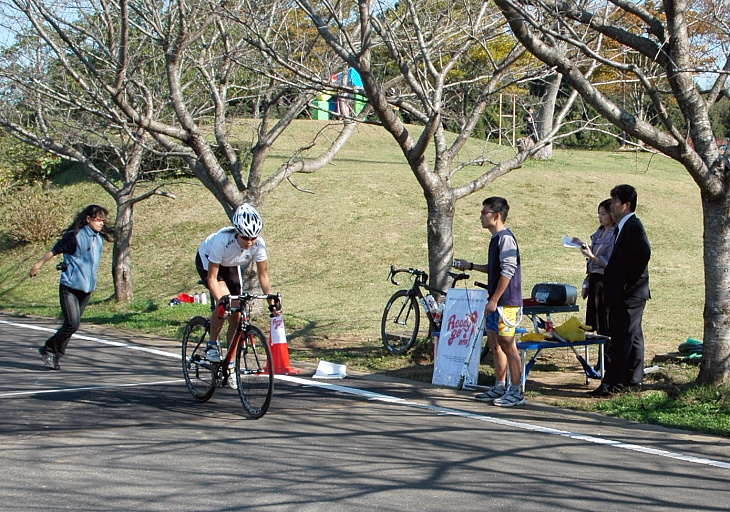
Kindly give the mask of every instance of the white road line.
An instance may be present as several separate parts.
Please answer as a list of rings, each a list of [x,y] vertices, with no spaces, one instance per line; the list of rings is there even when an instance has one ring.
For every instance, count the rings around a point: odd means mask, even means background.
[[[276,375],[277,379],[303,385],[317,387],[359,396],[372,400],[431,411],[446,415],[457,416],[519,429],[566,437],[591,443],[604,445],[683,461],[726,469],[730,469],[730,462],[714,460],[702,457],[664,450],[583,434],[500,418],[444,407],[405,400],[405,399],[330,383],[310,380],[298,377]]]
[[[570,438],[590,443],[598,444],[678,460],[730,470],[730,462],[722,461],[675,452],[668,451],[630,443],[626,443],[601,437],[577,433],[521,422],[439,406],[410,401],[396,397],[331,383],[284,375],[276,375],[275,378],[282,381],[325,389],[362,397],[366,399],[436,412],[440,414],[457,416],[514,428]],[[75,334],[73,337],[119,347],[142,351],[179,359],[182,355],[141,346]],[[33,394],[102,389],[135,386],[174,383],[182,380],[172,380],[153,383],[100,386],[81,388],[70,388],[62,390],[33,391],[8,394],[0,394],[0,398],[25,394]],[[54,329],[1,320],[0,323],[25,328],[53,332]]]
[[[177,379],[173,380],[127,384],[106,385],[82,387],[64,388],[44,390],[28,391],[4,393],[0,393],[0,398],[7,398],[25,395],[29,395],[46,394],[66,392],[74,392],[92,390],[103,390],[108,389],[129,387],[150,386],[184,382],[184,379]]]
[[[102,344],[146,352],[181,359],[181,353],[175,354],[165,351],[133,344],[117,342],[100,338],[76,334],[71,337],[84,340],[97,342]],[[47,332],[56,332],[57,329],[55,329],[27,324],[0,320],[0,324],[4,324],[19,327]]]

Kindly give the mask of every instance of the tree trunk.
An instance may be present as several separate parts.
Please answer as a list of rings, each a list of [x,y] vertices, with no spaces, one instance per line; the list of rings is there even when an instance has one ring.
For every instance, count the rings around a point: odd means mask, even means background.
[[[556,107],[557,98],[562,80],[562,75],[557,73],[548,78],[548,85],[542,100],[542,105],[537,115],[537,127],[539,139],[543,139],[553,128],[553,123]],[[552,158],[553,151],[553,144],[549,143],[537,152],[533,157],[538,160],[548,160]]]
[[[727,242],[730,238],[730,221],[728,217],[729,202],[727,195],[721,200],[708,200],[703,192],[704,230],[704,244],[705,294],[703,356],[697,381],[702,384],[717,385],[730,380],[730,367],[727,363],[730,359],[730,329],[727,321],[730,316],[730,247]]]
[[[451,283],[446,273],[451,269],[454,256],[453,237],[453,223],[455,208],[455,199],[450,186],[445,186],[437,191],[424,190],[428,209],[427,232],[430,284],[438,289],[447,290]],[[445,297],[436,297],[437,300],[443,300]]]
[[[134,202],[128,197],[122,196],[117,198],[117,209],[114,230],[113,254],[112,271],[115,290],[115,300],[120,303],[127,303],[131,301],[133,297],[132,273],[131,245],[133,230],[133,208]]]
[[[258,278],[257,265],[253,259],[249,259],[249,262],[245,265],[241,265],[241,272],[243,277],[242,292],[248,293],[259,294],[263,294]],[[267,305],[265,301],[258,300],[250,302],[250,310],[252,315],[259,315],[265,312],[264,306]],[[271,290],[275,293],[277,291]]]

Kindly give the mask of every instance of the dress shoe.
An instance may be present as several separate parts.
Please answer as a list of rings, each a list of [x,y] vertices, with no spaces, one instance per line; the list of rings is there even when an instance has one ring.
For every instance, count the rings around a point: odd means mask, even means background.
[[[643,384],[639,383],[641,384],[636,384],[626,385],[622,387],[622,392],[626,392],[627,393],[632,392],[637,393],[641,392],[643,388]]]
[[[613,394],[608,386],[600,385],[599,387],[589,392],[588,391],[588,396],[594,398],[606,398],[612,396]]]

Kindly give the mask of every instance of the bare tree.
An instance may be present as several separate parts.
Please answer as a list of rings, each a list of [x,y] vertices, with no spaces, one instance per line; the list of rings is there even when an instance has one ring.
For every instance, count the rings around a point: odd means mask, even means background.
[[[120,60],[117,73],[118,83],[113,86],[116,102],[137,125],[145,127],[166,148],[185,154],[193,172],[215,196],[229,215],[244,201],[260,206],[271,191],[294,174],[314,172],[330,162],[357,126],[349,121],[330,125],[299,147],[290,158],[271,173],[266,175],[264,166],[273,145],[310,103],[317,91],[276,74],[272,68],[274,63],[253,44],[240,20],[252,17],[263,18],[272,34],[279,28],[288,4],[250,5],[246,1],[201,3],[182,0],[163,5],[150,0],[122,1],[116,14],[122,22],[121,42],[126,46],[134,37],[144,44],[150,57],[160,64],[162,73],[156,77],[139,73],[140,65],[128,59]],[[307,41],[290,31],[279,52],[308,52]],[[141,105],[155,104],[160,99],[164,100],[169,116],[152,120]],[[250,128],[248,133],[240,119],[245,117]]]
[[[443,288],[453,257],[453,219],[456,201],[483,188],[499,177],[521,166],[525,160],[551,143],[562,124],[570,102],[565,105],[552,129],[544,132],[536,144],[497,160],[494,146],[484,145],[485,150],[479,155],[465,157],[464,149],[485,109],[498,93],[517,89],[520,82],[545,73],[543,68],[532,69],[523,49],[509,34],[499,12],[486,2],[461,0],[445,9],[441,4],[427,0],[406,0],[397,3],[363,0],[358,2],[355,10],[342,12],[338,3],[297,0],[310,18],[322,37],[347,65],[359,73],[369,102],[382,125],[398,143],[424,193],[428,210],[427,231],[431,283]],[[475,167],[487,169],[476,178],[460,181],[457,176],[462,170]],[[414,133],[401,117],[405,117],[423,127],[423,131]],[[446,126],[457,132],[450,138]]]
[[[95,82],[86,80],[84,70],[65,54],[64,48],[42,20],[32,15],[29,4],[21,2],[2,3],[2,12],[7,30],[15,30],[15,37],[0,53],[0,88],[3,92],[0,108],[0,124],[9,134],[26,143],[50,152],[78,165],[113,198],[116,206],[112,269],[115,299],[120,302],[129,302],[133,297],[131,242],[133,235],[133,212],[135,204],[156,195],[174,198],[161,184],[145,183],[150,170],[144,168],[145,156],[156,151],[146,145],[149,138],[139,127],[129,124],[119,110],[104,99],[105,93]]]
[[[703,359],[698,379],[700,383],[717,384],[727,382],[730,374],[730,276],[727,269],[730,264],[730,171],[729,153],[719,150],[716,140],[720,134],[713,133],[708,112],[722,95],[730,97],[727,80],[730,69],[730,4],[708,0],[703,2],[673,1],[655,5],[617,0],[575,3],[531,1],[495,0],[516,36],[533,55],[559,71],[570,85],[603,116],[633,138],[681,163],[700,187],[704,221],[704,271],[705,291]],[[597,85],[580,73],[569,53],[557,51],[556,41],[600,62],[603,67],[640,84],[651,102],[657,117],[657,123],[650,123],[644,116],[613,100]],[[704,95],[696,85],[695,78],[700,71],[714,70],[715,81]],[[600,36],[614,43],[604,51],[594,52],[586,42]],[[639,60],[627,61],[622,56],[626,49],[639,53],[649,65],[638,66]],[[681,120],[670,115],[673,103],[680,109]],[[708,67],[708,63],[718,62],[717,68]],[[660,69],[661,75],[651,74]]]
[[[69,89],[61,97],[74,98],[74,92],[82,91],[95,103],[88,114],[109,117],[141,148],[151,139],[166,152],[184,159],[192,173],[210,190],[229,216],[244,201],[260,206],[270,191],[296,173],[311,173],[329,163],[353,132],[357,124],[348,119],[324,127],[311,139],[302,141],[287,160],[273,171],[264,169],[272,147],[304,111],[317,91],[273,72],[273,62],[255,46],[251,45],[240,20],[255,15],[268,23],[272,34],[282,30],[282,16],[289,8],[286,3],[272,4],[266,12],[246,2],[181,0],[160,3],[153,0],[118,0],[114,3],[96,0],[3,0],[5,14],[22,20],[29,40],[37,38],[46,46],[38,51],[50,53],[57,62],[48,69],[63,68],[63,76],[49,75],[48,80],[58,80]],[[308,53],[308,40],[291,31],[275,51]],[[327,69],[327,55],[312,60]],[[48,91],[40,91],[40,95],[56,96]],[[139,127],[150,136],[142,137]],[[8,30],[18,31],[14,24]]]
[[[278,80],[269,68],[273,63],[252,46],[239,19],[252,15],[262,16],[261,9],[242,0],[232,3],[226,0],[207,2],[180,0],[161,4],[152,0],[121,0],[111,3],[94,0],[35,1],[31,0],[6,0],[7,4],[38,20],[70,61],[80,67],[79,76],[98,87],[100,101],[111,104],[135,125],[143,128],[165,147],[186,158],[192,171],[215,196],[229,214],[244,200],[258,205],[281,182],[300,172],[313,172],[330,162],[355,128],[352,122],[334,124],[316,135],[317,139],[302,144],[291,158],[272,173],[264,174],[264,165],[272,146],[298,116],[302,114],[317,91],[289,80]],[[290,32],[289,37],[277,51],[307,52],[307,41]],[[277,29],[288,4],[280,3],[265,11],[272,29]],[[308,156],[315,145],[321,150],[313,157]],[[325,58],[316,61],[327,67]],[[251,112],[257,112],[258,118],[252,119]]]

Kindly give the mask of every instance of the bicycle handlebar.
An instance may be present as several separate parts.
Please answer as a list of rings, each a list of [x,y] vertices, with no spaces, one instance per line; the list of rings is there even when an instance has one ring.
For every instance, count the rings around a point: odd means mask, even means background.
[[[428,278],[428,274],[424,271],[414,268],[395,268],[392,264],[387,278],[395,285],[401,285],[395,279],[396,274],[406,272],[415,276],[420,285],[429,290],[438,292],[445,295],[445,292],[429,286],[427,284]],[[448,271],[447,275],[453,279],[453,287],[459,281],[469,279],[471,275],[464,273],[455,273]]]
[[[240,295],[228,295],[221,298],[219,302],[219,306],[223,304],[227,312],[243,310],[246,307],[247,303],[253,300],[274,300],[274,308],[280,310],[281,308],[281,293],[271,294],[260,294],[244,293]]]
[[[401,285],[395,279],[396,274],[403,272],[409,273],[415,276],[421,283],[425,283],[428,279],[428,275],[426,272],[419,269],[411,268],[402,268],[396,269],[392,264],[387,278],[395,285]]]

